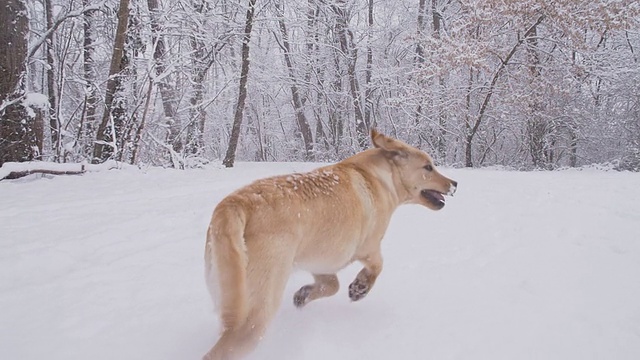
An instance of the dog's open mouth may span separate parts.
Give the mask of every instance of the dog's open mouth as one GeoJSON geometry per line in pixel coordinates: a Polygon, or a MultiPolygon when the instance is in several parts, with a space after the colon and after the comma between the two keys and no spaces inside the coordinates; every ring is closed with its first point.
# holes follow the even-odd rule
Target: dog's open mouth
{"type": "Polygon", "coordinates": [[[437,191],[433,190],[421,190],[421,195],[434,206],[440,208],[444,207],[445,203],[445,200],[443,194],[437,191]]]}

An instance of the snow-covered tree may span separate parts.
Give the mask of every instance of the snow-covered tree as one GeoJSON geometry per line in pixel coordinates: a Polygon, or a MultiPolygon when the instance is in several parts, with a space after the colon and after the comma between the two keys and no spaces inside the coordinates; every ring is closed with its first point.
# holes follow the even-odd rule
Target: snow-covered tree
{"type": "MultiPolygon", "coordinates": [[[[60,162],[115,159],[122,161],[176,167],[194,166],[232,154],[240,160],[337,160],[367,147],[367,130],[374,126],[430,152],[438,162],[456,166],[504,165],[523,169],[574,166],[596,162],[617,162],[621,168],[637,169],[640,155],[638,113],[640,26],[640,4],[631,0],[616,1],[470,0],[299,0],[262,3],[243,0],[147,0],[122,6],[123,0],[12,0],[1,10],[11,23],[25,23],[30,30],[18,36],[24,43],[4,41],[11,76],[3,76],[3,117],[13,113],[21,121],[3,122],[0,146],[20,148],[24,156],[0,154],[11,161],[38,158],[60,162]],[[251,38],[246,37],[247,10],[253,8],[251,38]],[[12,110],[25,104],[28,93],[32,109],[12,110]],[[11,124],[25,131],[8,130],[11,124]]],[[[6,27],[2,34],[15,36],[23,29],[6,27]]]]}

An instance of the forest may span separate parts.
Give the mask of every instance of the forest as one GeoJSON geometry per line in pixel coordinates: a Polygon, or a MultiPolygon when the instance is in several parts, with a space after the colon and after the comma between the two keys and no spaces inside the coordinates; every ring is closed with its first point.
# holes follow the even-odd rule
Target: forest
{"type": "Polygon", "coordinates": [[[640,1],[629,0],[199,0],[2,0],[0,7],[0,163],[34,161],[101,164],[107,160],[184,169],[219,161],[229,168],[237,161],[292,161],[321,162],[338,160],[369,147],[368,133],[372,127],[429,152],[438,164],[455,167],[501,166],[521,170],[577,167],[592,164],[609,164],[620,170],[640,171],[640,1]]]}

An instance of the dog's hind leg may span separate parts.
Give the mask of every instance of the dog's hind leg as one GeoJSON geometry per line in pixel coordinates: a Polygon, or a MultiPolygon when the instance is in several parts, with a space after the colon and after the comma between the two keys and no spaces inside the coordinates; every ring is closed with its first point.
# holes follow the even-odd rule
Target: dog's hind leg
{"type": "Polygon", "coordinates": [[[242,359],[256,348],[259,342],[262,338],[275,310],[267,309],[253,308],[250,312],[246,321],[241,327],[225,329],[214,347],[208,354],[204,356],[203,360],[237,360],[242,359]]]}
{"type": "Polygon", "coordinates": [[[314,284],[305,285],[298,290],[294,295],[293,301],[295,306],[299,308],[314,300],[325,297],[331,296],[337,293],[339,289],[339,282],[336,275],[314,274],[314,284]]]}
{"type": "Polygon", "coordinates": [[[358,260],[365,266],[358,274],[354,280],[349,286],[349,296],[352,301],[356,301],[360,300],[366,296],[373,286],[378,276],[382,270],[383,264],[381,253],[378,251],[358,260]]]}
{"type": "Polygon", "coordinates": [[[290,274],[292,261],[283,261],[280,257],[266,255],[260,259],[251,255],[258,253],[250,248],[252,244],[248,244],[249,261],[247,267],[247,286],[249,297],[249,307],[246,319],[238,326],[226,328],[213,348],[204,358],[204,360],[234,360],[241,359],[254,350],[262,338],[269,324],[279,308],[286,283],[290,274]]]}

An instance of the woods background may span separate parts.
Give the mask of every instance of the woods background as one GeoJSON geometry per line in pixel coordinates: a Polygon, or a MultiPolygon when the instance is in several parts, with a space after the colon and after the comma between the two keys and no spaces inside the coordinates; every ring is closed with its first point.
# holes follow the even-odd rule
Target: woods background
{"type": "Polygon", "coordinates": [[[454,166],[503,165],[519,169],[552,168],[610,162],[620,169],[640,171],[640,3],[632,0],[512,0],[65,0],[2,0],[0,4],[0,163],[33,160],[100,163],[109,159],[180,168],[197,166],[216,159],[231,167],[236,159],[256,161],[334,161],[368,147],[367,131],[372,126],[430,152],[439,164],[454,166]]]}

